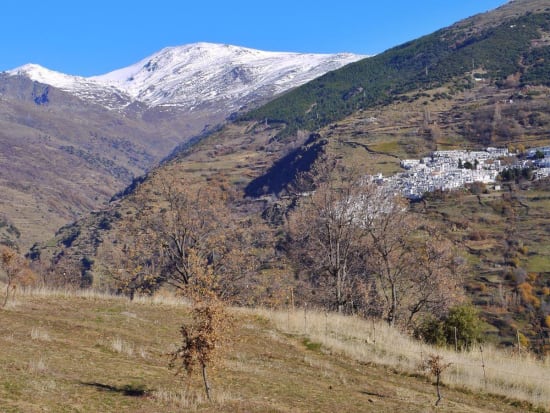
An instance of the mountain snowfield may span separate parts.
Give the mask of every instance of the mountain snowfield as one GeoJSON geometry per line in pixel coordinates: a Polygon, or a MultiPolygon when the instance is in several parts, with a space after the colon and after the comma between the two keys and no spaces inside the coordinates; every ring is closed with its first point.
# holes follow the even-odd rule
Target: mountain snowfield
{"type": "Polygon", "coordinates": [[[270,52],[222,44],[196,43],[177,47],[169,47],[128,67],[95,77],[78,77],[55,72],[35,64],[30,64],[11,70],[9,74],[26,76],[35,81],[56,87],[87,100],[92,99],[111,109],[122,109],[134,102],[144,103],[147,107],[172,106],[193,110],[206,104],[220,104],[227,110],[233,111],[252,102],[264,99],[301,85],[327,72],[367,57],[348,53],[334,54],[308,54],[284,52],[270,52]]]}

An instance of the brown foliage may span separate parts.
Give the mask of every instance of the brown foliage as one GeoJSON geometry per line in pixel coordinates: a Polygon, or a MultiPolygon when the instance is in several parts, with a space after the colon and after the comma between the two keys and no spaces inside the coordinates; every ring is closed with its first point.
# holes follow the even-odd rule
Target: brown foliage
{"type": "Polygon", "coordinates": [[[476,229],[475,229],[471,231],[469,235],[469,239],[473,241],[482,241],[487,239],[488,237],[488,232],[484,230],[476,229]]]}
{"type": "Polygon", "coordinates": [[[410,269],[407,276],[412,281],[409,289],[401,292],[405,297],[402,303],[406,305],[406,326],[411,328],[419,314],[434,314],[440,316],[447,313],[451,307],[461,302],[463,298],[462,279],[462,273],[464,269],[454,254],[454,248],[450,241],[442,237],[438,230],[431,228],[423,234],[423,240],[414,242],[412,249],[415,254],[417,261],[414,267],[410,269]]]}
{"type": "Polygon", "coordinates": [[[295,211],[290,216],[288,226],[290,237],[289,251],[297,269],[306,274],[315,289],[320,301],[326,305],[341,312],[353,305],[360,304],[365,297],[354,297],[354,293],[365,289],[363,275],[363,266],[361,256],[364,251],[365,232],[361,223],[368,215],[366,209],[371,186],[351,174],[342,173],[338,176],[334,174],[315,178],[316,191],[307,196],[302,196],[295,211]]]}
{"type": "Polygon", "coordinates": [[[207,373],[207,367],[211,366],[215,366],[222,360],[219,356],[221,347],[228,341],[227,330],[232,321],[225,307],[218,301],[214,299],[199,303],[193,309],[191,315],[191,322],[183,324],[180,328],[182,341],[179,347],[175,351],[171,353],[172,358],[170,366],[176,369],[176,375],[181,375],[184,371],[189,379],[199,366],[201,371],[206,394],[209,400],[211,400],[211,388],[207,373]]]}
{"type": "Polygon", "coordinates": [[[6,288],[6,292],[3,304],[4,308],[7,304],[9,299],[10,292],[15,296],[16,286],[28,286],[36,283],[37,279],[36,275],[29,267],[27,261],[14,250],[6,246],[0,246],[0,267],[4,272],[7,279],[6,288]]]}
{"type": "Polygon", "coordinates": [[[530,305],[536,308],[540,308],[541,304],[540,298],[534,293],[534,289],[532,285],[528,282],[524,282],[520,284],[517,287],[520,294],[522,301],[525,305],[530,305]]]}
{"type": "Polygon", "coordinates": [[[117,293],[127,294],[132,300],[135,294],[148,295],[152,295],[162,285],[162,279],[158,273],[157,269],[158,265],[150,258],[151,251],[148,237],[140,232],[141,224],[137,225],[135,221],[129,224],[125,229],[123,238],[124,242],[120,242],[112,245],[108,250],[102,252],[101,259],[105,262],[109,263],[106,270],[108,277],[107,283],[110,287],[115,289],[117,293]]]}
{"type": "Polygon", "coordinates": [[[136,292],[151,293],[163,283],[167,283],[191,298],[198,299],[213,290],[218,297],[227,298],[236,295],[234,285],[249,275],[256,263],[250,249],[254,241],[248,223],[235,214],[228,206],[228,198],[232,195],[212,182],[208,186],[174,178],[168,181],[154,182],[151,188],[142,188],[134,197],[135,210],[121,237],[125,242],[118,254],[111,253],[114,267],[111,271],[120,291],[132,294],[136,292]]]}
{"type": "Polygon", "coordinates": [[[423,313],[442,314],[461,298],[460,277],[451,243],[442,237],[441,233],[410,213],[407,201],[387,193],[364,178],[358,178],[341,171],[339,175],[331,175],[328,180],[315,183],[316,191],[308,196],[302,196],[296,209],[289,218],[290,250],[296,267],[308,276],[319,304],[337,309],[341,312],[345,309],[375,315],[383,315],[390,325],[399,324],[410,328],[417,316],[423,313]]]}
{"type": "Polygon", "coordinates": [[[440,315],[446,312],[448,308],[460,300],[462,293],[460,286],[460,269],[456,262],[452,244],[444,238],[438,229],[427,225],[418,217],[411,214],[402,200],[397,198],[376,204],[376,209],[372,209],[373,219],[368,229],[369,239],[367,260],[368,270],[376,282],[376,291],[382,298],[383,314],[390,325],[399,324],[408,328],[412,327],[415,319],[422,313],[440,315]]]}
{"type": "Polygon", "coordinates": [[[438,355],[430,354],[421,367],[421,368],[426,371],[430,374],[436,377],[436,383],[437,395],[438,397],[435,404],[437,406],[440,402],[442,398],[440,391],[440,386],[441,376],[444,371],[452,364],[448,363],[445,363],[442,356],[438,355]]]}
{"type": "Polygon", "coordinates": [[[83,282],[83,278],[79,268],[75,266],[74,260],[67,256],[61,256],[59,259],[55,260],[49,268],[45,279],[48,285],[55,287],[66,288],[75,290],[81,288],[89,287],[90,286],[83,282]]]}

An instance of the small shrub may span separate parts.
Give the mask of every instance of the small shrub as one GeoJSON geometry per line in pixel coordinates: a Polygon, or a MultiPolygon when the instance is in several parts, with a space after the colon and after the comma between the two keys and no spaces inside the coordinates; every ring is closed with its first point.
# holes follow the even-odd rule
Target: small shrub
{"type": "Polygon", "coordinates": [[[415,336],[428,343],[441,346],[450,345],[462,350],[469,349],[474,344],[481,341],[482,324],[477,312],[473,306],[467,305],[463,305],[452,308],[445,318],[439,319],[431,318],[424,321],[415,331],[415,336]]]}
{"type": "Polygon", "coordinates": [[[69,231],[63,238],[61,242],[66,248],[70,248],[75,240],[79,237],[80,233],[80,229],[76,227],[72,227],[69,231]]]}
{"type": "Polygon", "coordinates": [[[472,194],[477,195],[484,193],[484,194],[488,193],[488,190],[485,183],[480,182],[474,182],[469,186],[469,190],[472,194]]]}
{"type": "Polygon", "coordinates": [[[509,259],[508,262],[509,265],[515,268],[519,268],[521,263],[519,258],[517,257],[513,257],[509,259]]]}
{"type": "Polygon", "coordinates": [[[310,341],[310,340],[306,338],[303,341],[304,346],[309,350],[317,352],[321,350],[322,344],[317,342],[310,341]]]}
{"type": "Polygon", "coordinates": [[[28,369],[30,373],[35,374],[40,374],[46,372],[47,368],[46,364],[42,358],[37,359],[39,360],[32,360],[29,362],[28,369]]]}
{"type": "Polygon", "coordinates": [[[201,369],[206,396],[211,402],[211,387],[207,375],[207,366],[215,366],[220,362],[219,353],[218,351],[223,342],[227,340],[225,333],[231,322],[231,318],[224,306],[220,303],[215,301],[207,304],[203,303],[196,306],[192,311],[192,319],[191,323],[184,323],[180,328],[182,339],[180,346],[171,354],[172,358],[170,366],[177,368],[176,375],[185,371],[190,377],[198,365],[201,369]]]}
{"type": "Polygon", "coordinates": [[[439,346],[444,346],[448,343],[445,334],[445,329],[443,320],[440,320],[433,317],[429,317],[422,321],[416,329],[414,333],[415,337],[428,343],[433,344],[439,346]]]}
{"type": "Polygon", "coordinates": [[[112,227],[111,222],[108,217],[104,216],[100,221],[98,224],[98,228],[102,230],[107,231],[111,229],[112,227]]]}
{"type": "Polygon", "coordinates": [[[49,334],[45,331],[39,328],[35,327],[33,327],[31,331],[31,339],[34,340],[49,341],[51,340],[49,334]]]}
{"type": "Polygon", "coordinates": [[[523,333],[519,332],[517,334],[520,348],[527,349],[530,347],[530,341],[523,333]]]}
{"type": "Polygon", "coordinates": [[[518,286],[518,289],[523,303],[527,305],[531,305],[536,308],[540,308],[541,304],[540,300],[534,293],[534,289],[532,285],[527,282],[524,282],[518,286]]]}
{"type": "Polygon", "coordinates": [[[6,246],[0,245],[0,269],[4,272],[6,279],[6,291],[2,307],[6,307],[11,294],[13,300],[15,297],[17,286],[21,286],[25,287],[35,284],[37,279],[36,274],[29,268],[28,264],[23,257],[19,255],[16,251],[6,246]]]}
{"type": "Polygon", "coordinates": [[[474,344],[481,341],[482,324],[476,309],[470,305],[462,305],[457,307],[452,308],[449,313],[444,322],[445,328],[445,334],[448,344],[454,343],[455,339],[455,332],[456,330],[457,347],[460,349],[468,349],[474,344]]]}
{"type": "Polygon", "coordinates": [[[486,240],[488,237],[488,235],[486,231],[482,230],[476,230],[473,230],[469,235],[470,240],[475,241],[479,241],[486,240]]]}
{"type": "Polygon", "coordinates": [[[111,342],[110,345],[111,350],[117,353],[124,354],[125,354],[129,356],[133,356],[134,352],[134,348],[132,344],[123,340],[119,337],[115,337],[111,342]]]}
{"type": "Polygon", "coordinates": [[[438,355],[431,354],[424,362],[421,368],[436,378],[437,399],[435,404],[437,407],[442,398],[440,390],[441,376],[444,371],[450,366],[450,363],[445,363],[442,356],[438,355]]]}

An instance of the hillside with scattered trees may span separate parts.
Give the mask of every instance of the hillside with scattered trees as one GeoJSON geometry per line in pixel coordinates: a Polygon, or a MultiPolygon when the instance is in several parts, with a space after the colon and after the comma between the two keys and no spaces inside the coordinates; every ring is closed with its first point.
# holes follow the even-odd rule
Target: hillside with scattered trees
{"type": "MultiPolygon", "coordinates": [[[[0,265],[6,315],[19,311],[18,291],[30,286],[106,293],[109,305],[162,323],[163,317],[140,312],[140,302],[169,296],[186,302],[169,354],[182,377],[200,372],[207,399],[217,399],[210,392],[216,345],[232,334],[219,326],[236,328],[250,338],[249,327],[266,334],[261,342],[236,343],[225,373],[240,380],[251,374],[263,383],[261,371],[278,365],[288,376],[297,364],[326,367],[329,393],[348,382],[346,377],[334,383],[336,364],[384,365],[408,375],[429,374],[437,382],[437,394],[460,387],[472,390],[481,411],[545,410],[548,392],[546,373],[537,373],[529,395],[508,395],[515,384],[501,384],[514,373],[484,362],[488,350],[498,346],[510,359],[545,364],[550,350],[550,262],[549,179],[536,180],[529,168],[509,168],[494,184],[477,182],[453,191],[435,191],[413,201],[383,190],[372,177],[400,172],[400,160],[425,157],[436,150],[505,147],[520,160],[526,160],[528,148],[550,146],[550,119],[547,50],[550,46],[550,11],[541,0],[517,0],[489,13],[472,18],[324,76],[181,146],[160,164],[117,195],[104,208],[59,229],[52,241],[36,243],[26,255],[30,264],[10,244],[3,247],[0,265]],[[411,353],[387,356],[409,364],[405,370],[385,360],[378,335],[381,330],[406,337],[417,346],[411,353]],[[480,368],[484,376],[451,384],[449,377],[460,377],[473,363],[480,368]],[[250,366],[250,347],[259,352],[269,366],[250,366]],[[344,333],[336,326],[345,321],[362,323],[344,333]],[[486,393],[508,396],[512,399],[505,407],[486,393]],[[299,349],[295,359],[279,365],[283,354],[299,349]],[[367,346],[354,352],[342,349],[351,342],[367,346]],[[250,308],[270,308],[276,313],[260,315],[250,308]],[[458,360],[462,352],[477,361],[458,360]],[[358,334],[370,325],[368,337],[358,334]],[[440,379],[450,387],[440,389],[440,379]]],[[[136,389],[154,405],[172,405],[156,391],[167,382],[152,389],[111,376],[104,384],[117,394],[136,389]]],[[[256,401],[257,388],[242,390],[254,402],[216,401],[228,412],[233,408],[285,410],[297,400],[291,397],[279,406],[256,401]]],[[[353,390],[376,408],[394,409],[396,389],[385,391],[353,390]]],[[[8,219],[0,221],[1,240],[17,231],[8,219]]],[[[276,390],[263,388],[274,399],[293,392],[278,382],[276,390]]],[[[323,399],[315,409],[333,409],[332,401],[323,399]]],[[[103,320],[112,312],[92,309],[103,320]]],[[[97,338],[101,352],[112,345],[97,338]]],[[[195,399],[191,404],[198,409],[209,409],[195,399]]],[[[425,406],[411,406],[411,411],[424,411],[425,406]]],[[[469,406],[453,405],[460,412],[469,406]]],[[[364,383],[354,375],[350,382],[364,383]]],[[[90,376],[84,383],[98,383],[90,376]]],[[[119,319],[124,311],[113,310],[119,319]]],[[[105,389],[94,384],[89,390],[105,389]]]]}

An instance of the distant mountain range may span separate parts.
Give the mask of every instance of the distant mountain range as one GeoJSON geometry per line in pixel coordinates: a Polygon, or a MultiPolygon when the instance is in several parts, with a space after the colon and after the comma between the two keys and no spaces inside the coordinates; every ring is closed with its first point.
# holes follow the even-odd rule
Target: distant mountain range
{"type": "Polygon", "coordinates": [[[133,178],[144,173],[169,154],[175,148],[206,129],[222,122],[234,112],[258,106],[276,95],[298,86],[318,76],[364,57],[350,54],[328,55],[268,52],[227,45],[198,43],[179,47],[167,48],[131,66],[100,76],[86,78],[55,72],[35,64],[29,64],[0,74],[0,205],[0,242],[11,243],[27,248],[34,242],[51,237],[57,228],[102,205],[114,194],[127,186],[133,178]]]}

